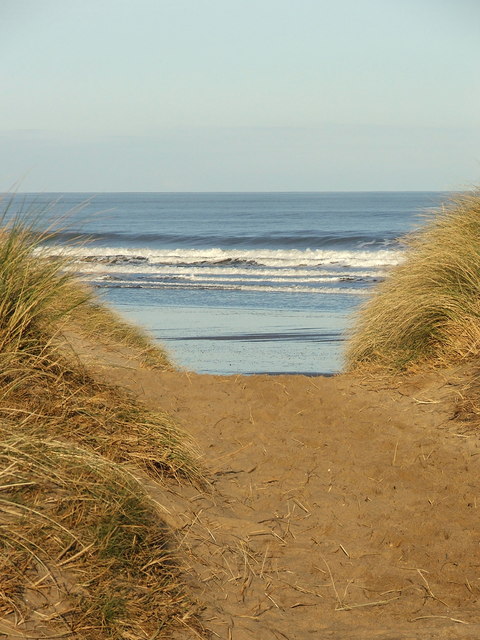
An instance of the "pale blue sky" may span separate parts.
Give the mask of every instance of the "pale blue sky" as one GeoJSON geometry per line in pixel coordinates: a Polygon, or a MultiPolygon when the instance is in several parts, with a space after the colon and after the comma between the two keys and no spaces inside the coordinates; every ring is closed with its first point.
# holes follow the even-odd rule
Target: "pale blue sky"
{"type": "Polygon", "coordinates": [[[480,182],[480,1],[473,0],[0,0],[0,188],[4,190],[20,181],[20,190],[63,191],[249,191],[456,189],[480,182]]]}

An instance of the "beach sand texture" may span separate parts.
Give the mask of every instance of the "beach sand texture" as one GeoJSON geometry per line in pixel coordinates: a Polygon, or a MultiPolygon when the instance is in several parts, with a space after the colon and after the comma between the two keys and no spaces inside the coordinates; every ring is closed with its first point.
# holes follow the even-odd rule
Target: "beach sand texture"
{"type": "MultiPolygon", "coordinates": [[[[208,492],[172,483],[161,486],[149,482],[149,490],[164,509],[165,519],[175,532],[190,592],[201,603],[205,637],[239,640],[330,638],[427,639],[479,638],[480,634],[478,599],[480,591],[478,505],[478,436],[458,414],[467,373],[458,369],[393,379],[343,375],[330,378],[295,376],[213,376],[174,371],[146,371],[129,358],[128,351],[101,351],[77,340],[74,346],[97,377],[130,389],[150,408],[168,410],[195,438],[213,483],[208,492]]],[[[198,638],[198,632],[185,628],[178,638],[198,638]]]]}

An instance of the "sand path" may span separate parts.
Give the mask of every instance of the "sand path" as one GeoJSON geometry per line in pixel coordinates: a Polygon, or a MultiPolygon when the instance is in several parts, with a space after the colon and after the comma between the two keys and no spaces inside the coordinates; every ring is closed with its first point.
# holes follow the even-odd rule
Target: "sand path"
{"type": "MultiPolygon", "coordinates": [[[[438,374],[416,378],[402,384],[367,382],[345,376],[330,378],[308,378],[301,376],[205,376],[182,372],[153,372],[140,369],[118,356],[113,366],[97,366],[97,375],[135,391],[148,406],[168,410],[194,436],[214,479],[211,493],[205,494],[190,487],[150,488],[164,508],[166,521],[175,529],[186,562],[192,594],[204,605],[203,620],[212,637],[228,640],[389,639],[480,638],[480,612],[479,443],[478,436],[452,419],[460,386],[449,377],[438,374]]],[[[198,637],[186,628],[184,638],[198,637]]]]}

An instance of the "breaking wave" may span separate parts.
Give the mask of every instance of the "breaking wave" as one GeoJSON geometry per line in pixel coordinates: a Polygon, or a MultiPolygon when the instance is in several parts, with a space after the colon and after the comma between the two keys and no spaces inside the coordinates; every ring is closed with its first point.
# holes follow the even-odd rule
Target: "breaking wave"
{"type": "Polygon", "coordinates": [[[72,266],[79,274],[97,287],[112,288],[170,289],[298,293],[359,295],[367,292],[371,283],[383,279],[391,268],[402,260],[402,251],[398,249],[325,250],[321,249],[202,249],[153,249],[87,246],[77,247],[70,246],[62,249],[51,247],[46,250],[53,256],[60,253],[72,259],[72,266]]]}
{"type": "MultiPolygon", "coordinates": [[[[306,267],[339,266],[351,268],[360,267],[389,267],[400,263],[403,253],[400,249],[356,250],[293,249],[285,250],[263,249],[259,250],[223,249],[218,248],[206,249],[187,249],[157,250],[111,247],[71,247],[65,248],[62,253],[73,257],[83,265],[93,264],[112,265],[142,264],[151,266],[172,265],[182,266],[183,265],[200,266],[204,265],[282,267],[306,267]]],[[[50,253],[54,254],[56,250],[52,248],[50,253]]],[[[82,270],[89,269],[85,265],[82,270]]]]}

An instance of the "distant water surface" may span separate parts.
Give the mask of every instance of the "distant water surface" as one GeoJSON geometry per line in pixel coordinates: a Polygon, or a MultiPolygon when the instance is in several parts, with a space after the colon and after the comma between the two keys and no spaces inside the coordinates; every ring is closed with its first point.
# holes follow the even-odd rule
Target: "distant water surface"
{"type": "Polygon", "coordinates": [[[422,224],[418,214],[443,202],[448,194],[435,192],[364,192],[356,193],[179,193],[27,194],[19,197],[26,207],[42,207],[56,200],[55,215],[81,208],[69,216],[68,231],[58,229],[57,243],[76,241],[77,246],[68,250],[75,255],[78,272],[96,287],[103,298],[131,320],[148,328],[158,340],[165,344],[177,364],[202,373],[335,373],[341,369],[343,335],[353,311],[371,290],[402,257],[403,249],[397,238],[422,224]]]}

